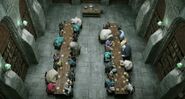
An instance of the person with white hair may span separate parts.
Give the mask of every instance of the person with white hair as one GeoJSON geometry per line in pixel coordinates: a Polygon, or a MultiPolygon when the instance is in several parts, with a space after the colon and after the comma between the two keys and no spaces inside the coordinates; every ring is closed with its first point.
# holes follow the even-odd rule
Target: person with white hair
{"type": "Polygon", "coordinates": [[[128,83],[125,87],[125,88],[128,93],[128,94],[132,94],[133,93],[135,89],[133,85],[130,83],[128,83]]]}
{"type": "Polygon", "coordinates": [[[103,43],[101,44],[105,43],[105,41],[112,37],[113,37],[112,32],[110,29],[103,28],[100,33],[99,38],[100,43],[103,43]]]}
{"type": "Polygon", "coordinates": [[[80,25],[78,26],[82,26],[82,20],[80,18],[76,17],[71,19],[71,23],[74,23],[80,25]]]}
{"type": "Polygon", "coordinates": [[[53,69],[49,70],[47,73],[46,71],[45,77],[46,83],[55,83],[57,79],[58,73],[55,69],[53,69]]]}
{"type": "Polygon", "coordinates": [[[80,49],[81,49],[80,45],[76,42],[72,41],[72,43],[71,41],[69,45],[71,49],[71,50],[75,57],[76,56],[80,55],[80,49]]]}
{"type": "Polygon", "coordinates": [[[132,61],[128,60],[123,60],[125,61],[119,61],[122,63],[120,63],[123,67],[124,65],[125,70],[128,71],[132,70],[133,66],[133,65],[132,61]]]}

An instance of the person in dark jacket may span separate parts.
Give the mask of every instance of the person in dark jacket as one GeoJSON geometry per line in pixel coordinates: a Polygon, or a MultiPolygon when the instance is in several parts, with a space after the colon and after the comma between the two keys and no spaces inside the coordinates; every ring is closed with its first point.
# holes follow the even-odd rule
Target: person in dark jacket
{"type": "Polygon", "coordinates": [[[126,42],[126,44],[122,46],[122,50],[121,53],[122,51],[122,56],[123,60],[131,60],[131,54],[132,56],[131,49],[130,44],[129,46],[126,42]]]}

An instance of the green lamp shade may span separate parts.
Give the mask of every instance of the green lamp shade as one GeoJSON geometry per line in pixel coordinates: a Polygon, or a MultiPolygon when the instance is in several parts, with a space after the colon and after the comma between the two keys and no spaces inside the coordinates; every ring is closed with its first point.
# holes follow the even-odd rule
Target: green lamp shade
{"type": "Polygon", "coordinates": [[[184,67],[185,66],[181,63],[177,63],[177,68],[179,68],[179,69],[184,67]]]}

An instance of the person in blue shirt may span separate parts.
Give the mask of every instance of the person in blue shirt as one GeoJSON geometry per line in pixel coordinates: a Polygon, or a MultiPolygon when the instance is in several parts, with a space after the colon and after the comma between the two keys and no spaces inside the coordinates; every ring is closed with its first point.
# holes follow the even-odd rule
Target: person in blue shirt
{"type": "Polygon", "coordinates": [[[119,31],[119,37],[120,41],[124,40],[125,38],[125,34],[123,30],[119,27],[118,29],[119,31]]]}

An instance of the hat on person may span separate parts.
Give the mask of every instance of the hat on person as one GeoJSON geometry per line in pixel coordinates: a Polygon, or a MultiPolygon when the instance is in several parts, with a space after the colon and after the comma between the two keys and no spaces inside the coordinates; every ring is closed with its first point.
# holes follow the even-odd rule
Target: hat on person
{"type": "Polygon", "coordinates": [[[11,64],[8,64],[8,63],[4,65],[4,70],[7,71],[11,69],[11,64]]]}
{"type": "Polygon", "coordinates": [[[127,43],[127,39],[125,37],[125,39],[121,41],[121,46],[125,45],[127,43]]]}

